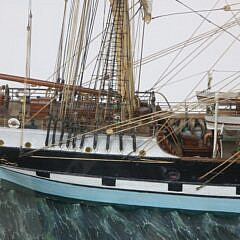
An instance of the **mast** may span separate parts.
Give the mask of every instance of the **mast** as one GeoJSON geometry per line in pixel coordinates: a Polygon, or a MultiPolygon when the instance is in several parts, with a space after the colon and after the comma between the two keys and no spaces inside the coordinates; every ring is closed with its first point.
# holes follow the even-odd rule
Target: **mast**
{"type": "MultiPolygon", "coordinates": [[[[122,120],[125,120],[126,117],[131,118],[133,117],[133,114],[136,107],[135,100],[135,86],[133,66],[133,55],[131,33],[131,27],[129,13],[129,0],[109,0],[111,6],[113,19],[113,23],[115,32],[115,38],[116,43],[115,47],[116,55],[117,68],[118,84],[117,83],[118,88],[117,90],[122,98],[122,120]],[[127,113],[127,116],[124,114],[127,113]]],[[[145,23],[150,23],[151,19],[152,0],[140,0],[140,4],[143,10],[143,19],[145,23]]]]}
{"type": "Polygon", "coordinates": [[[31,53],[31,47],[32,29],[32,15],[31,4],[31,0],[29,0],[28,20],[27,31],[27,43],[26,62],[25,74],[24,85],[24,95],[22,101],[22,110],[21,123],[21,127],[20,144],[20,148],[24,147],[23,146],[24,134],[25,121],[26,115],[26,104],[27,86],[27,79],[31,78],[30,77],[30,71],[31,53]]]}
{"type": "Polygon", "coordinates": [[[115,30],[116,43],[115,50],[116,52],[117,70],[118,81],[117,86],[118,87],[117,92],[121,95],[122,99],[122,120],[125,120],[126,116],[125,115],[126,111],[128,114],[128,118],[132,118],[135,107],[135,88],[133,70],[133,60],[132,49],[131,34],[129,14],[129,7],[128,0],[120,0],[122,1],[114,0],[110,0],[111,7],[112,11],[114,30],[115,30]]]}
{"type": "Polygon", "coordinates": [[[218,129],[218,113],[219,101],[218,97],[219,99],[218,93],[215,93],[215,109],[214,122],[215,120],[214,125],[214,137],[213,141],[214,139],[213,146],[213,158],[216,158],[217,154],[217,145],[218,129]]]}

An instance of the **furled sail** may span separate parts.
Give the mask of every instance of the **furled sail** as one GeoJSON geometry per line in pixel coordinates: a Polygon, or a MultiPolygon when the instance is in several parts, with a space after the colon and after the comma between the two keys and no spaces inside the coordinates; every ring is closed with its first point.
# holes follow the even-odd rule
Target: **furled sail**
{"type": "Polygon", "coordinates": [[[142,0],[140,1],[144,11],[144,20],[146,23],[150,23],[152,15],[152,0],[142,0]]]}

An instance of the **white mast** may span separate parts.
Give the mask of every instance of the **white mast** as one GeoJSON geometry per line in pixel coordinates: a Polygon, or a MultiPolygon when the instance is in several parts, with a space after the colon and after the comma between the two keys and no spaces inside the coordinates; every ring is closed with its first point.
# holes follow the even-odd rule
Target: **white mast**
{"type": "Polygon", "coordinates": [[[213,151],[213,158],[216,158],[217,152],[217,145],[218,129],[218,108],[219,104],[218,99],[218,93],[215,93],[215,117],[214,132],[214,136],[213,151]]]}
{"type": "Polygon", "coordinates": [[[24,95],[22,99],[22,111],[21,128],[20,145],[21,149],[23,147],[24,131],[25,124],[26,110],[26,103],[27,89],[27,85],[26,80],[30,78],[30,71],[31,53],[31,46],[32,28],[32,19],[31,0],[29,0],[28,18],[27,33],[27,41],[26,60],[25,72],[24,91],[24,95]]]}

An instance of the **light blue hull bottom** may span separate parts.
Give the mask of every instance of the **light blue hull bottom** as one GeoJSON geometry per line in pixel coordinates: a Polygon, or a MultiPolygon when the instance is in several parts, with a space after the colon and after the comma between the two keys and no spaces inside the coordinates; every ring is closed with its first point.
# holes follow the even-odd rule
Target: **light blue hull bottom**
{"type": "Polygon", "coordinates": [[[68,184],[31,176],[11,171],[4,168],[0,167],[0,178],[31,190],[55,196],[79,200],[111,204],[115,204],[133,206],[155,207],[169,209],[178,209],[196,211],[207,211],[233,213],[240,213],[240,199],[234,198],[200,196],[196,196],[180,194],[156,193],[136,191],[131,191],[112,189],[68,184]]]}

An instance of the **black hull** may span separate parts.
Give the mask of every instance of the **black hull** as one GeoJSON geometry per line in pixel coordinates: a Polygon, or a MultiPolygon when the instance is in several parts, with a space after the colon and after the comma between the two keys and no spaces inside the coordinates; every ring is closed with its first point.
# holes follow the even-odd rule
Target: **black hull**
{"type": "MultiPolygon", "coordinates": [[[[154,159],[142,159],[133,157],[118,155],[110,155],[92,154],[66,151],[44,150],[39,150],[31,154],[27,154],[27,149],[23,154],[19,148],[5,147],[0,147],[0,157],[8,162],[21,168],[30,169],[34,169],[46,174],[52,172],[87,175],[103,177],[123,178],[145,180],[168,181],[196,183],[200,183],[199,177],[220,164],[217,162],[202,162],[198,160],[194,160],[189,161],[178,159],[166,159],[162,158],[154,159]]],[[[234,164],[221,174],[210,183],[225,185],[223,184],[240,184],[240,164],[234,164]]]]}

